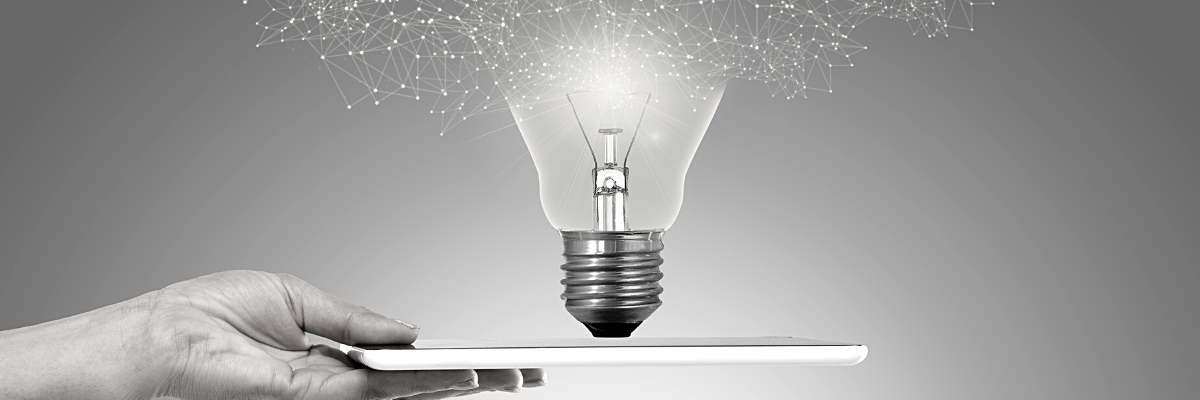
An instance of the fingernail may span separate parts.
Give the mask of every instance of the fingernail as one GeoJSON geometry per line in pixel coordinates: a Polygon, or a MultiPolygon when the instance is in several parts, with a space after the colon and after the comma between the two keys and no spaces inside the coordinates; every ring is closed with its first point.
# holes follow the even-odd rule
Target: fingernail
{"type": "Polygon", "coordinates": [[[450,389],[459,390],[464,390],[477,388],[479,386],[475,377],[471,377],[473,378],[456,383],[450,387],[450,389]]]}
{"type": "Polygon", "coordinates": [[[513,393],[520,393],[521,391],[521,387],[519,386],[511,386],[500,389],[506,392],[513,393]]]}
{"type": "Polygon", "coordinates": [[[396,321],[415,331],[419,332],[421,328],[409,322],[402,320],[396,319],[396,321]]]}

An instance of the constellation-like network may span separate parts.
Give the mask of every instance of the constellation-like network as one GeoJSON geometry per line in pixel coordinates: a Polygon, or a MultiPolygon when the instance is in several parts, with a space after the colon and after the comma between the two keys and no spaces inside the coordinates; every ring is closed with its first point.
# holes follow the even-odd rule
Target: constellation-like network
{"type": "Polygon", "coordinates": [[[405,97],[428,103],[429,111],[443,116],[443,132],[465,118],[512,107],[533,107],[545,98],[581,90],[623,91],[647,82],[672,82],[690,98],[702,99],[719,83],[735,78],[765,82],[773,95],[805,97],[808,91],[831,91],[831,68],[851,65],[850,56],[867,48],[848,37],[850,32],[869,18],[882,17],[907,21],[914,35],[947,35],[950,29],[972,29],[973,7],[981,3],[964,0],[798,0],[780,1],[724,0],[265,0],[272,10],[257,23],[264,29],[258,45],[299,40],[310,44],[331,75],[348,107],[366,102],[375,104],[392,97],[405,97]]]}

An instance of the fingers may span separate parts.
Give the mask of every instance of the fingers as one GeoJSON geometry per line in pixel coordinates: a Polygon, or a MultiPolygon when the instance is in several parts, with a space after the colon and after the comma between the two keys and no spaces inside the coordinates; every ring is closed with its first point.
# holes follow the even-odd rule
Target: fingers
{"type": "Polygon", "coordinates": [[[471,390],[487,391],[496,390],[511,392],[520,392],[523,382],[523,378],[520,370],[514,369],[493,369],[489,370],[481,369],[475,371],[479,377],[479,387],[471,390]]]}
{"type": "Polygon", "coordinates": [[[304,331],[325,337],[343,344],[411,344],[416,338],[419,330],[416,326],[385,317],[360,306],[354,305],[322,291],[300,279],[286,274],[279,274],[280,278],[289,298],[289,307],[298,326],[304,331]]]}
{"type": "Polygon", "coordinates": [[[524,388],[544,386],[546,381],[544,371],[540,369],[481,370],[476,370],[479,378],[479,388],[464,390],[446,390],[409,396],[405,400],[437,400],[488,392],[499,391],[518,393],[524,388]]]}
{"type": "Polygon", "coordinates": [[[523,387],[528,388],[545,386],[547,383],[546,373],[543,369],[538,368],[534,369],[521,369],[520,371],[523,377],[523,387]]]}
{"type": "Polygon", "coordinates": [[[303,375],[299,374],[294,378],[291,398],[309,400],[360,400],[389,399],[450,390],[467,390],[479,387],[480,379],[473,370],[398,371],[380,371],[364,369],[356,369],[329,376],[321,376],[316,373],[303,375]]]}

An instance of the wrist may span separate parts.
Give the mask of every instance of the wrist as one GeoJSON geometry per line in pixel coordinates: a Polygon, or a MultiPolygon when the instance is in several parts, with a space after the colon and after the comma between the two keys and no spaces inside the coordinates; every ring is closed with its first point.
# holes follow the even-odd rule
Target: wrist
{"type": "Polygon", "coordinates": [[[144,304],[149,300],[144,296],[81,314],[24,328],[0,332],[0,347],[5,348],[5,356],[0,358],[0,398],[37,399],[41,398],[72,399],[112,398],[147,399],[153,395],[155,383],[163,380],[166,369],[154,353],[145,348],[145,327],[149,317],[149,308],[144,304]]]}

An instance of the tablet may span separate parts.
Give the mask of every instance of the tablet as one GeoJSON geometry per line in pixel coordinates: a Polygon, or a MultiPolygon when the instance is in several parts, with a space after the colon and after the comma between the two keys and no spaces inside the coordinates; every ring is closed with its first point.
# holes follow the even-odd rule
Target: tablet
{"type": "Polygon", "coordinates": [[[342,351],[358,362],[376,370],[484,369],[625,366],[742,365],[789,366],[849,366],[861,362],[868,353],[865,345],[789,337],[726,337],[722,338],[590,338],[568,339],[470,340],[419,340],[409,346],[341,346],[342,351]]]}

